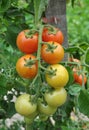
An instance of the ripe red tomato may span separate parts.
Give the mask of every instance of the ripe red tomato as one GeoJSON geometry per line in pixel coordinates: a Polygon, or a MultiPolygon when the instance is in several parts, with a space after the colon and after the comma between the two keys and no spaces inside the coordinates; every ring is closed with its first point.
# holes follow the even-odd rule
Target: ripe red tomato
{"type": "Polygon", "coordinates": [[[30,79],[35,77],[37,73],[37,71],[38,69],[37,70],[38,66],[37,68],[38,65],[36,61],[33,65],[27,66],[26,67],[26,63],[30,61],[31,60],[37,59],[36,58],[36,57],[30,54],[28,54],[23,56],[19,59],[18,60],[16,64],[16,69],[18,73],[21,77],[30,79]]]}
{"type": "Polygon", "coordinates": [[[18,34],[16,44],[17,42],[17,48],[18,46],[19,50],[27,54],[31,54],[37,51],[38,47],[38,34],[36,33],[29,37],[26,37],[26,33],[29,33],[30,35],[30,30],[24,30],[18,34]]]}
{"type": "MultiPolygon", "coordinates": [[[[81,65],[79,66],[75,66],[74,64],[73,70],[74,82],[79,84],[82,85],[83,81],[84,80],[84,84],[86,84],[87,80],[86,75],[84,75],[84,79],[83,78],[82,74],[78,74],[79,71],[82,70],[82,66],[81,65]]],[[[70,61],[78,63],[82,63],[81,62],[80,60],[75,58],[71,58],[70,61]]]]}
{"type": "Polygon", "coordinates": [[[75,81],[78,83],[81,85],[82,85],[83,81],[84,80],[84,84],[86,84],[87,80],[86,76],[84,74],[84,78],[83,80],[83,76],[81,74],[77,77],[79,78],[75,81]]]}
{"type": "Polygon", "coordinates": [[[82,85],[84,79],[84,84],[86,84],[87,80],[86,76],[85,74],[83,78],[82,74],[78,74],[77,70],[74,68],[73,69],[74,74],[73,72],[74,80],[74,82],[79,84],[82,85]]]}
{"type": "Polygon", "coordinates": [[[41,53],[42,59],[46,62],[50,64],[56,64],[60,62],[64,57],[64,50],[62,46],[58,43],[56,42],[50,42],[52,41],[48,42],[48,45],[46,44],[43,45],[41,49],[41,53]]]}
{"type": "Polygon", "coordinates": [[[57,31],[56,34],[53,34],[48,28],[44,28],[42,36],[42,40],[46,42],[50,41],[59,42],[57,43],[62,44],[64,40],[64,37],[62,32],[57,28],[55,28],[55,31],[57,31]]]}

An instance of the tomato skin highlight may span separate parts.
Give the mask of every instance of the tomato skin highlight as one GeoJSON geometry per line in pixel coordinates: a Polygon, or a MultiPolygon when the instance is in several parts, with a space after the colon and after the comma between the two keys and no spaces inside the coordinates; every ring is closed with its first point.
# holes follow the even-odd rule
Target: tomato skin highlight
{"type": "Polygon", "coordinates": [[[37,107],[37,104],[35,104],[31,103],[30,99],[31,99],[30,95],[25,93],[25,94],[20,95],[17,99],[15,103],[15,108],[18,113],[24,116],[28,116],[32,114],[36,111],[37,107]]]}
{"type": "Polygon", "coordinates": [[[31,54],[37,51],[38,47],[38,34],[36,33],[32,35],[34,36],[27,38],[25,35],[25,33],[29,32],[29,30],[24,30],[22,31],[18,34],[16,42],[17,44],[17,46],[21,52],[28,54],[31,54]]]}
{"type": "Polygon", "coordinates": [[[47,72],[45,76],[46,78],[47,83],[52,87],[56,89],[58,89],[65,86],[67,83],[69,79],[69,75],[67,70],[63,65],[59,64],[55,64],[48,66],[47,70],[48,69],[49,70],[54,69],[52,70],[56,70],[55,75],[49,75],[51,74],[47,72]]]}
{"type": "Polygon", "coordinates": [[[49,29],[48,28],[44,28],[42,36],[42,40],[46,42],[51,41],[58,42],[59,44],[63,44],[64,38],[63,34],[57,27],[56,31],[57,30],[56,34],[54,34],[50,33],[49,29]]]}
{"type": "Polygon", "coordinates": [[[49,105],[53,107],[58,107],[62,105],[66,102],[67,98],[67,93],[65,89],[63,88],[59,89],[55,89],[51,92],[45,93],[44,96],[45,99],[48,104],[49,105]]]}
{"type": "Polygon", "coordinates": [[[60,60],[61,62],[64,57],[64,50],[62,46],[58,43],[56,42],[51,42],[51,41],[47,43],[50,45],[54,44],[52,45],[57,46],[53,51],[53,52],[50,50],[46,50],[48,49],[48,45],[46,45],[44,44],[41,49],[41,53],[42,59],[46,62],[50,64],[56,64],[60,62],[60,60]]]}
{"type": "Polygon", "coordinates": [[[36,57],[34,55],[28,54],[26,55],[25,55],[18,59],[17,63],[16,64],[16,70],[19,75],[24,78],[31,79],[35,77],[37,73],[38,68],[37,70],[38,66],[38,63],[36,62],[35,64],[31,65],[31,67],[25,65],[26,63],[25,59],[26,60],[29,60],[30,58],[34,60],[36,57]]]}

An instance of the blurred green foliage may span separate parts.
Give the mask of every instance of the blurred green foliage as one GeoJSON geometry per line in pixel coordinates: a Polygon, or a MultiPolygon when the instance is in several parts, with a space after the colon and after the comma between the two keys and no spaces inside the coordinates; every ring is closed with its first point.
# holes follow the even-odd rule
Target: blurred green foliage
{"type": "Polygon", "coordinates": [[[67,5],[67,19],[68,31],[68,35],[69,45],[73,44],[72,45],[84,43],[87,42],[85,43],[89,43],[89,36],[88,38],[89,34],[89,14],[88,16],[89,9],[89,5],[88,7],[89,3],[89,0],[80,0],[80,4],[76,3],[75,4],[73,8],[70,3],[67,5]]]}

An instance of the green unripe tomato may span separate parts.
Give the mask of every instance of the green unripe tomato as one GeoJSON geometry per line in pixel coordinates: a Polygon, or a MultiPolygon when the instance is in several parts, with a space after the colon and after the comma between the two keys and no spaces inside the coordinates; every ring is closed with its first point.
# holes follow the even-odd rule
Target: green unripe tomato
{"type": "Polygon", "coordinates": [[[57,107],[53,107],[49,105],[44,103],[40,100],[38,102],[38,111],[43,114],[49,116],[55,113],[57,109],[57,107]]]}
{"type": "Polygon", "coordinates": [[[24,116],[28,116],[32,114],[36,111],[37,107],[37,105],[38,104],[32,103],[30,99],[31,99],[31,95],[27,94],[22,94],[22,95],[18,97],[15,103],[15,108],[18,113],[24,116]]]}
{"type": "Polygon", "coordinates": [[[46,101],[48,104],[49,105],[54,107],[58,107],[64,104],[67,98],[67,93],[65,89],[63,88],[59,89],[55,89],[51,92],[45,93],[44,97],[46,101]]]}

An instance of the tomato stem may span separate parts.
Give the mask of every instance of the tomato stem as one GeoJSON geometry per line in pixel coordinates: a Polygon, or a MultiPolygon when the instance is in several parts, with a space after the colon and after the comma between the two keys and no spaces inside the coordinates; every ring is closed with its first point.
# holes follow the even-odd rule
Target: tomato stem
{"type": "Polygon", "coordinates": [[[33,125],[31,124],[26,124],[26,130],[33,130],[33,125]]]}

